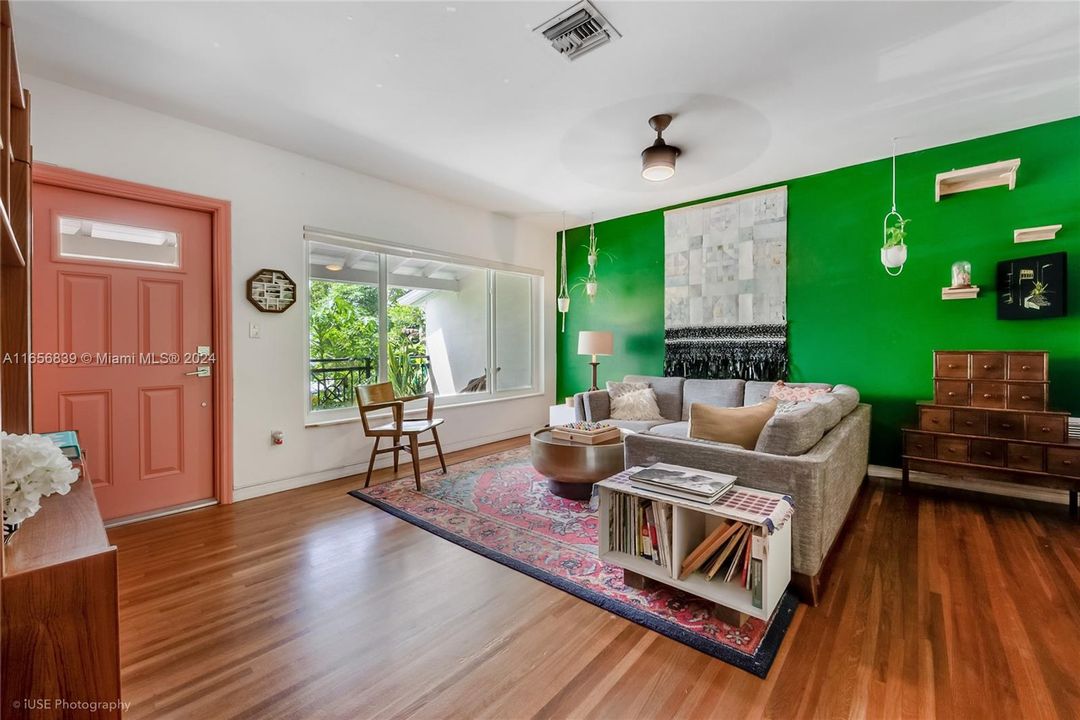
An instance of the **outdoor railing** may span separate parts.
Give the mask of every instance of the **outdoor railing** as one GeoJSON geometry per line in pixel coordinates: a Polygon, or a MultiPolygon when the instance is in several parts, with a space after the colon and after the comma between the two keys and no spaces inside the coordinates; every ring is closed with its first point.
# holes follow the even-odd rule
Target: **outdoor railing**
{"type": "Polygon", "coordinates": [[[355,401],[355,387],[377,382],[378,366],[376,358],[310,358],[310,380],[309,387],[312,409],[325,409],[351,406],[355,401]]]}

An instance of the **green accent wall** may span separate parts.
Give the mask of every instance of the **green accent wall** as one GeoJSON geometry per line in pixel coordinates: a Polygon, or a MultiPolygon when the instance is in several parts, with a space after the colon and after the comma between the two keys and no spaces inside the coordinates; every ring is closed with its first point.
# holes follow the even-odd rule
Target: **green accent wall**
{"type": "MultiPolygon", "coordinates": [[[[898,156],[898,209],[908,220],[909,261],[900,277],[889,277],[881,266],[882,218],[890,208],[890,162],[889,158],[719,196],[728,196],[779,185],[788,186],[788,309],[791,380],[851,384],[873,408],[871,463],[899,465],[902,426],[916,421],[915,402],[932,397],[932,351],[936,349],[1030,349],[1050,351],[1051,406],[1080,414],[1080,252],[1080,158],[1080,117],[898,156]],[[996,317],[995,266],[999,260],[1070,250],[1068,316],[1034,321],[999,321],[996,317]],[[933,200],[936,173],[1020,157],[1016,189],[1001,187],[977,190],[933,200]],[[970,260],[979,299],[941,301],[941,288],[949,284],[952,262],[970,260]],[[1056,240],[1014,245],[1013,229],[1062,223],[1056,240]]],[[[578,330],[613,330],[616,355],[600,359],[600,383],[629,373],[662,374],[664,352],[663,287],[663,208],[598,223],[600,295],[590,304],[582,286],[571,289],[572,301],[565,332],[557,332],[557,388],[560,399],[589,387],[589,359],[575,354],[578,330]]],[[[567,232],[568,273],[572,285],[587,274],[587,226],[567,232]]]]}

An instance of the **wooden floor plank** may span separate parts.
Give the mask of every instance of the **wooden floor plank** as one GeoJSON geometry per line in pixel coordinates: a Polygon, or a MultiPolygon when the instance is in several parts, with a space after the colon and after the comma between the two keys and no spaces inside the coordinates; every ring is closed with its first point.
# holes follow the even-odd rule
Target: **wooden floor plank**
{"type": "MultiPolygon", "coordinates": [[[[1056,507],[926,490],[900,496],[896,484],[872,480],[858,499],[853,521],[838,545],[836,571],[823,603],[815,609],[800,605],[768,679],[759,679],[405,523],[345,494],[362,482],[354,477],[238,503],[111,529],[110,538],[119,548],[123,683],[129,718],[537,718],[1046,717],[1080,717],[1080,681],[1075,670],[1080,636],[1080,527],[1056,507]]],[[[517,439],[451,455],[453,463],[524,445],[517,439]]]]}

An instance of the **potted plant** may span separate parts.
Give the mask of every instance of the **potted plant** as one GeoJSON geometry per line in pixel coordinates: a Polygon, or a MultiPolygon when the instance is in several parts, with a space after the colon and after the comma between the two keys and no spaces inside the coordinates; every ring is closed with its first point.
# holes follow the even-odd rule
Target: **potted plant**
{"type": "Polygon", "coordinates": [[[881,263],[889,270],[900,268],[905,264],[907,257],[907,247],[905,243],[906,231],[906,224],[910,221],[897,215],[896,223],[885,228],[885,234],[884,243],[881,249],[881,263]]]}

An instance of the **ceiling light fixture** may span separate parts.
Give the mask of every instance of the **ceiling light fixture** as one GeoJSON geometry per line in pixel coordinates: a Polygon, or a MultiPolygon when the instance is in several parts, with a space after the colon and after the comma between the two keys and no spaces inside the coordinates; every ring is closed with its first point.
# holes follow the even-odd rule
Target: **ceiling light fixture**
{"type": "Polygon", "coordinates": [[[334,262],[336,263],[329,263],[325,265],[325,269],[329,271],[336,272],[343,270],[343,264],[334,262]]]}
{"type": "Polygon", "coordinates": [[[653,115],[649,120],[649,125],[657,132],[657,137],[653,144],[642,151],[642,177],[648,181],[657,182],[667,180],[674,176],[677,157],[681,154],[681,150],[675,146],[667,145],[662,136],[662,132],[669,126],[672,120],[672,116],[668,114],[653,115]]]}

